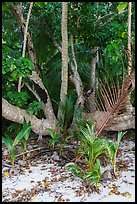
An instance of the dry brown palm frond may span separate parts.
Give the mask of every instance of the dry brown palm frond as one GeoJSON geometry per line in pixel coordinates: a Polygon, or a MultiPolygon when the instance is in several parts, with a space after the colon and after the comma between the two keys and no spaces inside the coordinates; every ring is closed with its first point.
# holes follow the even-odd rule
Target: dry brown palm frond
{"type": "MultiPolygon", "coordinates": [[[[134,83],[135,79],[135,73],[131,73],[133,74],[129,75],[122,80],[122,83],[120,87],[119,82],[116,83],[116,82],[112,84],[107,81],[104,83],[103,84],[100,80],[99,87],[99,94],[98,94],[96,102],[95,101],[97,111],[104,111],[104,116],[101,120],[100,124],[96,125],[98,126],[98,130],[97,128],[96,133],[98,135],[100,135],[105,128],[110,126],[111,125],[113,120],[116,116],[121,114],[126,110],[126,106],[127,98],[132,90],[133,88],[132,83],[134,83]]],[[[98,123],[99,123],[100,117],[100,115],[97,122],[98,123]]]]}

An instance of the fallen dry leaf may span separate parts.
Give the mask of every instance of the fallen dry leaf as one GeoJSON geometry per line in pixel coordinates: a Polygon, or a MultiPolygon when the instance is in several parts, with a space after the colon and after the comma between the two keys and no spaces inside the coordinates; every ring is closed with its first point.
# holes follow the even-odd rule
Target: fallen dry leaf
{"type": "Polygon", "coordinates": [[[76,195],[77,197],[81,196],[86,192],[83,190],[78,190],[80,191],[76,191],[76,195]]]}
{"type": "Polygon", "coordinates": [[[62,202],[62,200],[61,195],[58,199],[57,197],[57,202],[62,202]]]}
{"type": "Polygon", "coordinates": [[[4,172],[4,176],[9,176],[9,172],[5,171],[7,172],[4,172]]]}
{"type": "Polygon", "coordinates": [[[117,186],[113,184],[108,184],[108,187],[114,189],[112,190],[117,190],[117,186]]]}
{"type": "Polygon", "coordinates": [[[123,196],[127,198],[131,198],[132,196],[129,192],[125,192],[121,194],[123,196]]]}
{"type": "Polygon", "coordinates": [[[115,191],[114,189],[110,191],[109,194],[110,195],[115,194],[116,195],[120,195],[120,192],[116,190],[115,191]]]}
{"type": "Polygon", "coordinates": [[[51,183],[49,182],[44,182],[44,186],[45,188],[49,188],[51,185],[51,183]]]}
{"type": "Polygon", "coordinates": [[[31,200],[35,199],[36,196],[32,196],[31,199],[31,200]]]}

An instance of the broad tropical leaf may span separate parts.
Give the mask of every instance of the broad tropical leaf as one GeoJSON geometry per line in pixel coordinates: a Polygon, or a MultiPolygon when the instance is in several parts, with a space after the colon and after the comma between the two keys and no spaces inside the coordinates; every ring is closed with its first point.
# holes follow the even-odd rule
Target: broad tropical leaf
{"type": "Polygon", "coordinates": [[[2,140],[9,150],[11,150],[12,146],[12,140],[9,136],[8,134],[6,137],[3,137],[2,135],[2,140]]]}
{"type": "Polygon", "coordinates": [[[26,129],[26,127],[22,129],[18,135],[16,137],[13,143],[14,148],[22,139],[27,133],[31,128],[31,126],[28,126],[26,129]]]}

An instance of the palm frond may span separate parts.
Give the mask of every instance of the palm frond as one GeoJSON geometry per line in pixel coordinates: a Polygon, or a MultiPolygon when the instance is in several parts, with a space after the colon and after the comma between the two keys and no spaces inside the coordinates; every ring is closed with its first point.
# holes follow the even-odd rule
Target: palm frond
{"type": "Polygon", "coordinates": [[[129,75],[122,80],[122,82],[121,87],[118,81],[116,84],[116,82],[111,85],[110,85],[107,80],[106,83],[101,83],[101,81],[100,80],[99,89],[99,93],[95,104],[96,106],[96,110],[103,111],[104,111],[108,114],[104,114],[104,117],[102,122],[101,120],[101,125],[97,131],[96,132],[97,135],[100,135],[104,129],[105,128],[111,125],[112,125],[113,118],[122,113],[126,110],[126,106],[127,98],[132,90],[132,84],[135,79],[135,73],[131,73],[133,74],[129,75]]]}

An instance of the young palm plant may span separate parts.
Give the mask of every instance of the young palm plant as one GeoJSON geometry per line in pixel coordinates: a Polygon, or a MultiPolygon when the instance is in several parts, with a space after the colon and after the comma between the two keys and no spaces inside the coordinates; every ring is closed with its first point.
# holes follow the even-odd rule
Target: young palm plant
{"type": "MultiPolygon", "coordinates": [[[[24,153],[27,149],[27,142],[29,138],[31,131],[31,125],[30,120],[27,124],[27,122],[24,118],[23,127],[23,131],[24,129],[23,135],[24,135],[21,141],[21,143],[23,151],[24,153]],[[28,131],[25,131],[26,130],[28,131]]],[[[25,159],[25,157],[23,154],[23,159],[25,159]]]]}
{"type": "Polygon", "coordinates": [[[92,171],[95,164],[96,158],[104,151],[104,147],[102,138],[97,137],[94,132],[94,125],[93,123],[89,125],[90,124],[86,123],[86,128],[81,128],[79,133],[79,137],[81,142],[80,151],[87,155],[88,159],[89,167],[90,171],[92,171]]]}
{"type": "Polygon", "coordinates": [[[120,142],[122,138],[126,132],[122,133],[124,132],[119,132],[118,134],[117,141],[112,141],[110,142],[106,139],[104,139],[105,148],[109,159],[113,168],[113,171],[115,177],[116,175],[116,157],[117,153],[120,143],[120,142]]]}
{"type": "Polygon", "coordinates": [[[86,129],[81,128],[79,136],[82,142],[80,146],[80,152],[78,156],[76,157],[75,162],[78,162],[80,158],[85,154],[89,164],[89,169],[90,171],[85,174],[84,178],[90,178],[91,183],[97,184],[99,180],[100,176],[99,175],[99,170],[100,164],[97,158],[103,151],[107,151],[113,167],[114,173],[116,176],[116,156],[120,141],[124,134],[125,133],[119,132],[118,135],[117,142],[111,142],[111,143],[106,140],[105,140],[98,136],[100,136],[105,128],[110,126],[115,123],[114,122],[114,118],[122,113],[126,110],[126,100],[132,90],[132,84],[135,79],[135,75],[133,72],[131,75],[126,77],[122,82],[121,89],[119,83],[115,84],[117,85],[112,85],[112,87],[111,88],[107,81],[106,83],[106,87],[104,83],[100,83],[99,90],[100,95],[99,93],[98,99],[95,104],[96,106],[96,110],[102,111],[103,109],[104,117],[99,120],[100,118],[96,121],[96,125],[95,130],[93,125],[89,127],[88,123],[87,125],[86,123],[86,129]]]}
{"type": "MultiPolygon", "coordinates": [[[[122,79],[121,87],[119,82],[115,83],[110,83],[107,81],[103,83],[100,81],[99,85],[98,94],[96,97],[95,105],[94,109],[97,111],[95,113],[99,112],[98,113],[96,119],[96,121],[94,121],[95,127],[95,134],[96,136],[100,136],[106,128],[107,128],[118,123],[117,116],[119,115],[121,121],[123,116],[125,115],[121,114],[121,113],[125,112],[127,108],[127,98],[131,92],[134,87],[133,86],[135,79],[135,75],[134,71],[133,73],[122,79]]],[[[77,157],[77,161],[81,158],[83,154],[81,154],[77,157]]]]}
{"type": "Polygon", "coordinates": [[[87,122],[81,122],[79,128],[78,135],[80,142],[80,146],[78,150],[78,157],[75,159],[75,164],[68,167],[68,170],[70,170],[76,175],[88,181],[91,186],[97,186],[98,183],[100,179],[100,161],[98,158],[98,156],[102,154],[105,149],[104,142],[103,138],[97,137],[94,132],[94,125],[92,122],[91,124],[87,122]],[[83,169],[79,166],[76,163],[82,155],[83,156],[84,156],[87,162],[87,167],[83,172],[83,169]]]}
{"type": "Polygon", "coordinates": [[[21,141],[22,140],[23,151],[24,150],[26,149],[26,143],[30,134],[31,127],[30,123],[27,124],[24,118],[23,128],[22,129],[15,138],[13,142],[11,138],[9,135],[6,135],[6,137],[2,137],[2,139],[5,144],[10,151],[11,155],[12,166],[13,164],[14,166],[16,154],[15,152],[15,148],[21,141]]]}

